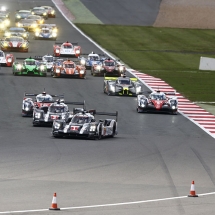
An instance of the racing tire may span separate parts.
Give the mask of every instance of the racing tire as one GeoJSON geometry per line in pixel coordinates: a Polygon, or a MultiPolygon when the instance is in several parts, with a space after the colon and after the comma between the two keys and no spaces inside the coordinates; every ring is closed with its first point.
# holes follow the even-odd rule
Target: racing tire
{"type": "Polygon", "coordinates": [[[141,113],[141,111],[139,107],[137,107],[136,111],[137,109],[137,113],[141,113]]]}
{"type": "Polygon", "coordinates": [[[109,136],[113,138],[116,134],[116,123],[114,123],[113,128],[113,132],[111,136],[109,136]]]}
{"type": "Polygon", "coordinates": [[[100,140],[102,139],[102,126],[100,124],[99,128],[98,135],[97,139],[100,140]]]}

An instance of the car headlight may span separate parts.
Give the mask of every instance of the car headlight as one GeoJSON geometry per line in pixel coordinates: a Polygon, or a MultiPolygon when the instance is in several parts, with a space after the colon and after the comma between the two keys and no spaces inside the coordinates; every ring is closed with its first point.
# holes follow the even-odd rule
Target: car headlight
{"type": "Polygon", "coordinates": [[[6,11],[6,7],[4,6],[2,6],[1,9],[1,11],[6,11]]]}
{"type": "Polygon", "coordinates": [[[5,36],[8,37],[12,36],[11,35],[11,33],[9,32],[5,32],[5,36]]]}
{"type": "Polygon", "coordinates": [[[16,18],[20,19],[22,17],[20,15],[16,15],[16,18]]]}
{"type": "Polygon", "coordinates": [[[96,68],[97,70],[101,70],[101,66],[99,64],[96,68]]]}
{"type": "Polygon", "coordinates": [[[84,74],[86,72],[84,70],[80,70],[80,74],[84,74]]]}
{"type": "Polygon", "coordinates": [[[53,28],[52,30],[53,32],[57,32],[59,30],[57,28],[53,28]]]}
{"type": "Polygon", "coordinates": [[[119,66],[119,71],[123,71],[124,67],[123,66],[119,66]]]}
{"type": "Polygon", "coordinates": [[[11,63],[9,62],[12,62],[12,58],[8,58],[7,61],[7,62],[11,63]]]}
{"type": "Polygon", "coordinates": [[[75,51],[76,54],[80,54],[80,50],[79,49],[75,51]]]}
{"type": "Polygon", "coordinates": [[[19,64],[15,67],[17,67],[17,70],[21,70],[22,69],[22,65],[20,64],[19,64]]]}
{"type": "Polygon", "coordinates": [[[5,23],[7,26],[10,25],[10,21],[11,20],[7,19],[6,18],[5,23]]]}
{"type": "Polygon", "coordinates": [[[43,13],[43,16],[46,16],[47,14],[48,13],[43,13]]]}
{"type": "Polygon", "coordinates": [[[40,24],[43,24],[44,22],[44,20],[39,20],[40,24]]]}
{"type": "Polygon", "coordinates": [[[141,86],[137,86],[139,87],[136,87],[136,93],[139,93],[141,90],[141,86]]]}
{"type": "Polygon", "coordinates": [[[53,10],[52,9],[51,14],[54,14],[56,12],[53,10]]]}
{"type": "Polygon", "coordinates": [[[81,59],[80,63],[83,65],[85,65],[86,61],[83,59],[81,59]]]}
{"type": "Polygon", "coordinates": [[[7,47],[8,45],[7,41],[6,43],[5,41],[3,44],[4,47],[7,47]]]}
{"type": "Polygon", "coordinates": [[[22,24],[21,23],[17,23],[17,24],[18,27],[22,27],[22,24]]]}
{"type": "Polygon", "coordinates": [[[60,73],[60,69],[58,67],[56,70],[56,73],[60,73]]]}
{"type": "Polygon", "coordinates": [[[57,37],[57,33],[55,32],[53,32],[52,35],[53,37],[57,37]]]}
{"type": "Polygon", "coordinates": [[[36,31],[38,32],[35,32],[35,36],[39,36],[40,32],[36,31]]]}
{"type": "Polygon", "coordinates": [[[35,12],[32,12],[32,14],[35,14],[35,12]]]}
{"type": "Polygon", "coordinates": [[[176,106],[173,105],[172,108],[174,111],[176,108],[176,106]]]}
{"type": "Polygon", "coordinates": [[[110,90],[113,92],[115,92],[115,87],[112,85],[110,85],[110,90]]]}
{"type": "Polygon", "coordinates": [[[61,128],[60,127],[60,123],[55,122],[54,124],[54,128],[57,129],[61,128]]]}
{"type": "Polygon", "coordinates": [[[40,68],[41,71],[45,70],[45,66],[43,65],[41,65],[40,68]]]}
{"type": "Polygon", "coordinates": [[[34,29],[35,28],[37,27],[37,24],[35,23],[31,25],[34,29]]]}
{"type": "Polygon", "coordinates": [[[56,49],[56,53],[60,53],[60,50],[58,49],[56,49]]]}
{"type": "Polygon", "coordinates": [[[96,131],[96,125],[91,125],[90,127],[90,131],[96,131]]]}
{"type": "Polygon", "coordinates": [[[22,37],[23,35],[23,37],[27,37],[27,33],[23,33],[22,37]]]}
{"type": "Polygon", "coordinates": [[[145,107],[145,103],[141,103],[141,107],[145,107]]]}
{"type": "Polygon", "coordinates": [[[0,25],[0,28],[4,28],[5,26],[2,22],[0,25]]]}
{"type": "Polygon", "coordinates": [[[35,118],[40,118],[41,117],[41,113],[36,113],[35,116],[35,118]]]}

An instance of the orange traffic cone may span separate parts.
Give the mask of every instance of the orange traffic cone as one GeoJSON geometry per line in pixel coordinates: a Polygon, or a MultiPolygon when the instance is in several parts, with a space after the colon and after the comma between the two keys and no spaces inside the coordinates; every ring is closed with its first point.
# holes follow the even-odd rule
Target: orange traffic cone
{"type": "Polygon", "coordinates": [[[54,193],[52,201],[52,204],[50,208],[48,209],[51,210],[59,210],[61,209],[57,207],[57,197],[56,193],[54,193]]]}
{"type": "Polygon", "coordinates": [[[188,197],[198,197],[198,195],[196,195],[194,182],[193,180],[191,184],[190,195],[189,193],[188,197]]]}

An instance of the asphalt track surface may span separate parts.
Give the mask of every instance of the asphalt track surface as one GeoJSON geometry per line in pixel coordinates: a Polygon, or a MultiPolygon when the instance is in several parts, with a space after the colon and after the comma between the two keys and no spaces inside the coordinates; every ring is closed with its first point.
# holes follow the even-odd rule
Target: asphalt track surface
{"type": "Polygon", "coordinates": [[[149,26],[153,25],[157,17],[161,0],[106,0],[80,0],[95,16],[105,24],[129,25],[149,26]]]}
{"type": "MultiPolygon", "coordinates": [[[[135,110],[136,98],[118,97],[109,97],[102,92],[103,78],[90,76],[89,71],[86,80],[70,79],[55,79],[51,77],[13,77],[11,68],[2,67],[0,73],[0,188],[0,213],[7,211],[23,211],[19,214],[55,214],[59,212],[47,211],[51,204],[53,193],[57,191],[57,199],[58,207],[65,209],[58,213],[65,214],[108,215],[117,214],[121,215],[164,214],[212,214],[215,208],[214,203],[214,195],[201,196],[197,198],[185,198],[162,201],[157,199],[185,196],[189,194],[191,181],[195,179],[196,194],[214,192],[215,182],[215,172],[214,139],[181,115],[147,114],[137,114],[135,110]],[[88,108],[100,111],[119,111],[118,136],[114,138],[104,139],[99,141],[79,139],[55,139],[50,136],[51,128],[40,128],[32,126],[32,118],[21,118],[21,105],[24,92],[40,93],[45,86],[47,93],[55,94],[64,93],[67,101],[80,101],[85,100],[88,108]],[[151,202],[140,202],[133,205],[128,202],[145,201],[147,200],[156,200],[151,202]],[[105,204],[125,203],[129,204],[108,206],[105,204]],[[93,206],[85,209],[81,206],[93,206]]],[[[57,12],[57,19],[48,19],[47,23],[56,23],[60,28],[58,41],[64,41],[79,42],[85,52],[101,52],[79,33],[57,12]]],[[[52,53],[53,41],[35,41],[31,39],[29,53],[13,53],[18,57],[25,57],[52,53]]],[[[41,4],[46,5],[52,5],[52,1],[23,1],[6,1],[12,12],[21,8],[30,8],[41,4]]]]}

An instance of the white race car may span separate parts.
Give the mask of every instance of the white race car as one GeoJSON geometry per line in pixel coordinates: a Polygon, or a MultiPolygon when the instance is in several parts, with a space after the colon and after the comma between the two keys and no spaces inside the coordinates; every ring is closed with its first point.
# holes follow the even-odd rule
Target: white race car
{"type": "Polygon", "coordinates": [[[42,58],[42,61],[46,63],[47,69],[47,71],[51,71],[52,68],[56,58],[51,55],[47,54],[48,55],[44,55],[42,58]]]}
{"type": "Polygon", "coordinates": [[[5,54],[1,49],[0,51],[0,65],[3,66],[12,67],[13,61],[14,63],[14,58],[13,54],[5,54]]]}

